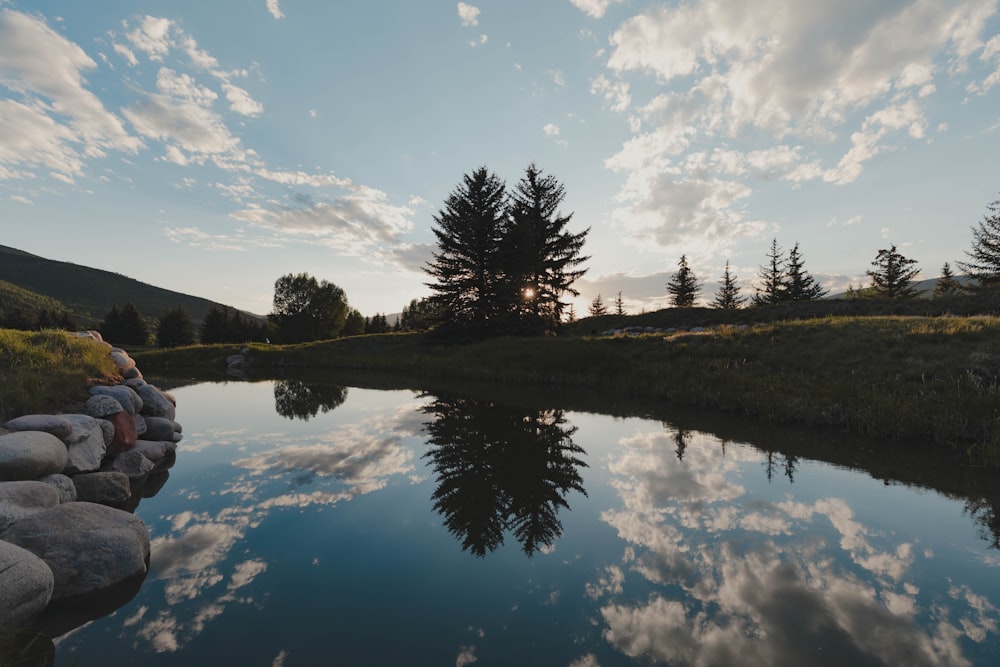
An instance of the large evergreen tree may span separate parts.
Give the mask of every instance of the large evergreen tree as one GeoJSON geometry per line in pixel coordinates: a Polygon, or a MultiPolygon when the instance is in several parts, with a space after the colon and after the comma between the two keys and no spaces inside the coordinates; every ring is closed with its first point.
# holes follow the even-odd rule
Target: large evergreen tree
{"type": "Polygon", "coordinates": [[[975,280],[978,288],[988,288],[1000,286],[1000,199],[987,205],[988,213],[977,227],[972,228],[973,236],[972,247],[970,251],[965,251],[970,260],[966,262],[957,262],[959,268],[975,280]]]}
{"type": "Polygon", "coordinates": [[[779,247],[775,237],[767,254],[768,262],[766,266],[761,266],[759,276],[763,284],[757,290],[752,299],[754,305],[768,305],[784,301],[786,288],[785,281],[785,264],[783,250],[779,247]]]}
{"type": "Polygon", "coordinates": [[[890,249],[879,249],[876,259],[872,263],[874,270],[866,271],[873,281],[871,286],[874,296],[882,298],[891,298],[895,299],[916,297],[919,293],[912,285],[920,271],[914,267],[916,261],[906,257],[897,252],[896,246],[892,245],[890,249]]]}
{"type": "Polygon", "coordinates": [[[688,265],[686,255],[682,255],[678,263],[678,269],[666,286],[667,291],[670,295],[670,303],[676,307],[691,307],[700,292],[700,287],[694,274],[688,265]]]}
{"type": "Polygon", "coordinates": [[[433,291],[431,299],[442,326],[456,326],[476,334],[482,334],[497,323],[504,309],[503,291],[501,286],[500,251],[506,224],[505,183],[484,166],[463,177],[462,183],[446,198],[445,207],[433,218],[437,226],[433,230],[438,246],[425,270],[434,280],[426,285],[433,291]]]}
{"type": "Polygon", "coordinates": [[[226,309],[221,309],[215,306],[211,306],[205,316],[199,329],[199,339],[202,344],[211,344],[229,342],[229,317],[226,309]]]}
{"type": "Polygon", "coordinates": [[[608,309],[600,294],[598,294],[591,303],[588,310],[589,316],[602,316],[608,314],[608,309]]]}
{"type": "Polygon", "coordinates": [[[580,255],[589,229],[574,234],[566,230],[573,214],[563,215],[557,210],[565,197],[565,187],[551,175],[545,175],[535,164],[530,164],[510,196],[510,221],[503,245],[503,263],[506,289],[505,298],[511,300],[520,331],[537,333],[558,327],[568,303],[561,300],[564,295],[579,296],[578,292],[572,284],[587,271],[579,267],[590,257],[580,255]]]}
{"type": "Polygon", "coordinates": [[[730,310],[741,308],[746,301],[746,297],[741,296],[736,276],[731,273],[729,260],[727,260],[720,287],[715,296],[712,305],[717,308],[730,310]]]}
{"type": "Polygon", "coordinates": [[[793,301],[807,301],[821,298],[827,293],[804,268],[804,263],[799,250],[799,244],[796,242],[789,254],[784,273],[782,300],[793,301]]]}
{"type": "Polygon", "coordinates": [[[183,307],[178,305],[176,309],[168,310],[159,318],[156,335],[157,345],[163,348],[167,348],[193,344],[195,340],[195,334],[193,325],[189,315],[183,307]]]}

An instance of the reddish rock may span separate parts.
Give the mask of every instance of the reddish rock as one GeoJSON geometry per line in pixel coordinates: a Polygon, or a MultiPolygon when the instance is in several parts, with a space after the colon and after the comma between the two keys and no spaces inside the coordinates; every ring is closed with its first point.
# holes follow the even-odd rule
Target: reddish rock
{"type": "Polygon", "coordinates": [[[115,426],[115,433],[111,443],[108,448],[108,454],[118,454],[128,450],[135,446],[137,439],[137,433],[134,419],[126,411],[122,411],[104,418],[115,426]]]}

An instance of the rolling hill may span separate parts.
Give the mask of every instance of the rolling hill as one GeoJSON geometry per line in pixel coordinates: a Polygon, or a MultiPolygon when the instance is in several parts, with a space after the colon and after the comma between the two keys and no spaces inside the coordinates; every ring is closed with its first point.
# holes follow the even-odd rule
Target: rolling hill
{"type": "MultiPolygon", "coordinates": [[[[9,283],[0,293],[8,303],[37,303],[51,309],[55,305],[53,301],[61,303],[80,326],[91,327],[100,322],[114,304],[120,309],[130,300],[142,316],[152,321],[168,310],[181,306],[186,310],[197,329],[211,307],[226,308],[225,304],[153,286],[114,272],[44,258],[16,249],[0,245],[0,280],[9,283]]],[[[263,316],[243,311],[247,317],[260,320],[263,316]]]]}

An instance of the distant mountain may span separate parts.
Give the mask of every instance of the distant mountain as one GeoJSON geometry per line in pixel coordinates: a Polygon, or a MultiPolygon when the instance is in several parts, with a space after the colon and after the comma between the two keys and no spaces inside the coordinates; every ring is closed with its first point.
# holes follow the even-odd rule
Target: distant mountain
{"type": "MultiPolygon", "coordinates": [[[[16,249],[0,245],[0,279],[30,293],[34,293],[34,297],[6,286],[0,293],[8,304],[23,301],[39,303],[50,309],[54,304],[38,297],[46,297],[61,303],[80,326],[92,327],[100,322],[114,304],[120,309],[130,300],[140,314],[152,321],[157,319],[166,311],[181,306],[186,310],[197,329],[211,307],[225,308],[225,304],[149,285],[117,273],[44,258],[16,249]]],[[[248,317],[259,320],[262,316],[242,311],[248,317]]]]}
{"type": "MultiPolygon", "coordinates": [[[[939,278],[932,278],[915,282],[912,286],[918,291],[921,298],[931,298],[939,278]]],[[[974,282],[973,279],[965,275],[956,275],[955,278],[961,285],[966,286],[974,282]]],[[[824,298],[833,299],[842,299],[846,297],[846,292],[841,292],[836,294],[828,295],[824,298]]],[[[866,287],[870,286],[870,282],[859,286],[866,287]]]]}

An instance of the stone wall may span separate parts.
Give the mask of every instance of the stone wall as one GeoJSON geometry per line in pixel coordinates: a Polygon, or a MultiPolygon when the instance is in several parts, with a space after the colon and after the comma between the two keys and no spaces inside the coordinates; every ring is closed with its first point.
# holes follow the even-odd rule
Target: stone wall
{"type": "Polygon", "coordinates": [[[77,333],[107,348],[123,380],[119,385],[92,387],[80,414],[38,414],[21,416],[4,423],[0,433],[0,631],[20,629],[36,623],[48,608],[144,578],[149,564],[149,529],[132,513],[142,497],[154,495],[163,485],[174,462],[182,428],[175,420],[176,400],[169,394],[146,382],[128,353],[103,341],[98,332],[77,333]]]}

